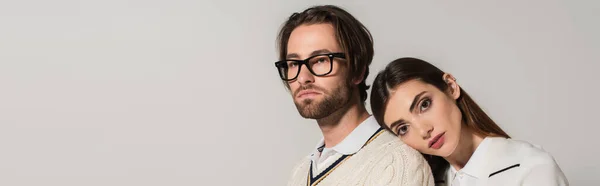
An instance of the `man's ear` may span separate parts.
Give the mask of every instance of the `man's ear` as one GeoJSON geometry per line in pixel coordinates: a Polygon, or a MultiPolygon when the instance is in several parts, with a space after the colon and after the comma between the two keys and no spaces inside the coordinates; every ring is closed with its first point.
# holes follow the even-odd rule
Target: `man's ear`
{"type": "Polygon", "coordinates": [[[366,68],[363,68],[359,76],[358,76],[354,78],[353,79],[352,83],[355,85],[357,85],[361,83],[362,82],[366,72],[366,68]]]}
{"type": "Polygon", "coordinates": [[[460,87],[457,83],[456,80],[451,74],[445,73],[442,78],[447,85],[448,89],[446,92],[447,92],[447,94],[455,100],[459,98],[460,96],[460,87]]]}

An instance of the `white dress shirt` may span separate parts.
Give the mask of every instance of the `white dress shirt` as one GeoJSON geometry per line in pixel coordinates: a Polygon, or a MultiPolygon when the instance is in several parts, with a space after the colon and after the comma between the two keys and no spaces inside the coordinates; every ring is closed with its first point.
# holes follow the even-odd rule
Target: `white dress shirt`
{"type": "Polygon", "coordinates": [[[313,172],[318,174],[328,167],[340,158],[345,155],[351,155],[359,151],[367,141],[380,127],[376,120],[372,115],[358,126],[347,136],[339,143],[333,147],[329,148],[325,148],[324,139],[323,137],[316,147],[315,151],[312,153],[310,158],[312,162],[313,166],[313,172]]]}
{"type": "Polygon", "coordinates": [[[552,156],[539,146],[522,141],[497,137],[486,137],[479,145],[465,166],[461,170],[456,170],[451,165],[447,172],[446,177],[446,184],[453,186],[516,186],[569,186],[568,182],[564,174],[552,156]]]}

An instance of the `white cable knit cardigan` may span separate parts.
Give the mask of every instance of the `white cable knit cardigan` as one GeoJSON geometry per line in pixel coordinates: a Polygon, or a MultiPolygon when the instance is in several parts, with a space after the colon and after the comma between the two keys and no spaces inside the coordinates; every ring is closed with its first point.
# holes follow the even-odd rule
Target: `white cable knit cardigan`
{"type": "MultiPolygon", "coordinates": [[[[434,180],[431,174],[431,170],[426,161],[420,153],[406,145],[396,136],[391,133],[386,131],[342,163],[320,182],[316,185],[321,186],[389,186],[434,186],[434,180]]],[[[307,186],[310,163],[310,157],[306,157],[299,163],[293,169],[291,178],[288,183],[288,186],[307,186]]]]}

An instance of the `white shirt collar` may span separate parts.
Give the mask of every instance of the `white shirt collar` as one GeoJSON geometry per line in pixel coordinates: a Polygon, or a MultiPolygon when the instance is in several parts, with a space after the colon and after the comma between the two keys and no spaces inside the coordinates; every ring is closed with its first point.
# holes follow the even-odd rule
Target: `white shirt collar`
{"type": "MultiPolygon", "coordinates": [[[[345,155],[349,155],[358,152],[367,141],[380,127],[376,120],[373,116],[370,116],[360,124],[347,136],[339,143],[335,146],[331,148],[333,150],[338,153],[345,155]]],[[[324,144],[324,138],[321,138],[320,142],[317,144],[314,155],[318,154],[319,148],[323,148],[324,144]]]]}
{"type": "Polygon", "coordinates": [[[454,175],[458,172],[461,172],[475,178],[479,179],[487,177],[485,169],[487,164],[489,163],[486,158],[487,156],[488,149],[490,148],[490,144],[492,139],[491,137],[487,137],[482,140],[482,141],[478,146],[471,157],[468,161],[466,165],[459,171],[458,171],[452,166],[450,166],[450,168],[452,175],[454,175]]]}

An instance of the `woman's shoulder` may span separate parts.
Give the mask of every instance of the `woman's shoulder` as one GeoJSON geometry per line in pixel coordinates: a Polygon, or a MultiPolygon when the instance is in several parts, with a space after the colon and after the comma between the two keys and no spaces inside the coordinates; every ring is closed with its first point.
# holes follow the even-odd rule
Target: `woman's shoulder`
{"type": "Polygon", "coordinates": [[[554,157],[540,145],[523,140],[516,139],[495,137],[491,139],[494,140],[494,145],[501,148],[497,150],[501,150],[505,156],[515,158],[520,160],[522,166],[527,165],[533,166],[541,164],[552,164],[556,163],[554,157]]]}
{"type": "Polygon", "coordinates": [[[511,168],[516,168],[521,170],[514,172],[515,174],[522,175],[521,180],[523,184],[538,185],[568,185],[568,182],[563,172],[554,157],[540,145],[535,144],[527,141],[521,140],[501,138],[493,138],[494,144],[493,151],[490,153],[496,153],[494,158],[499,159],[493,168],[498,170],[491,174],[494,174],[505,171],[511,168]],[[510,167],[502,169],[498,169],[508,165],[512,165],[510,167]]]}

